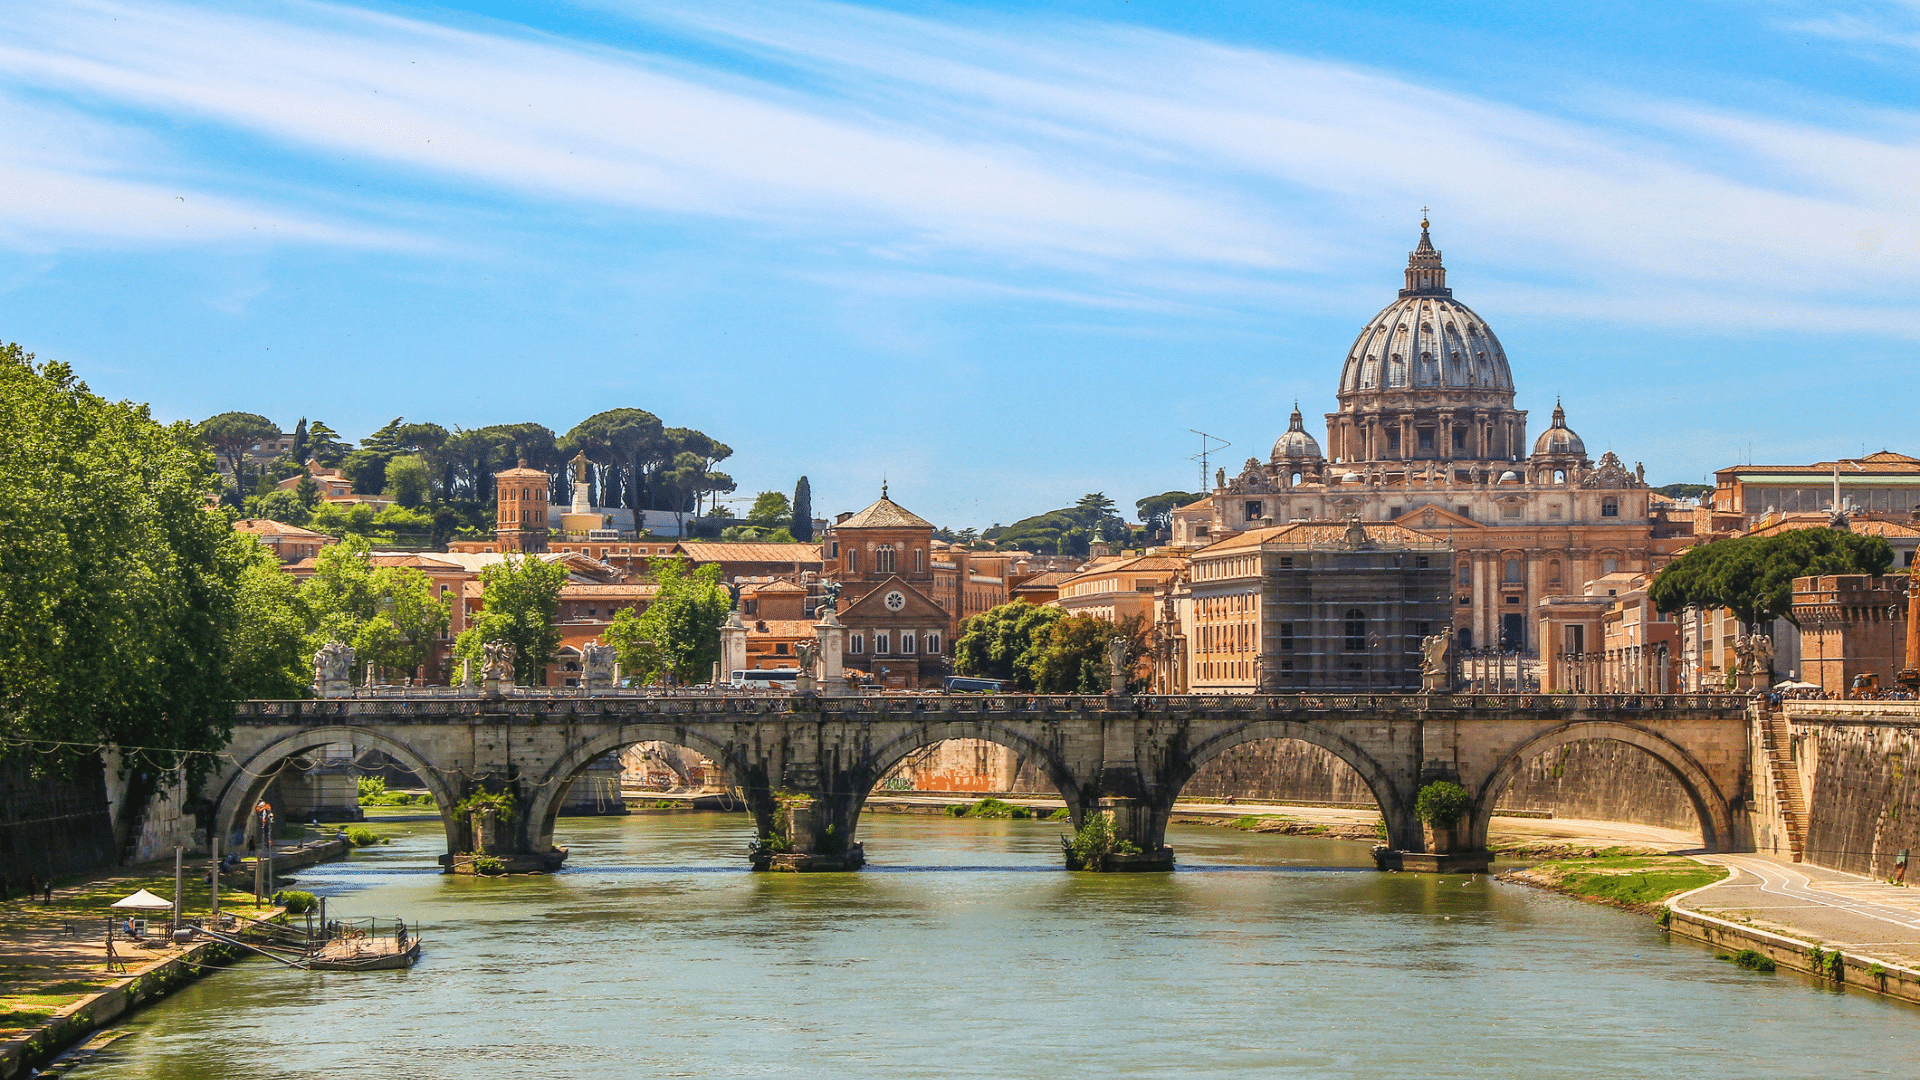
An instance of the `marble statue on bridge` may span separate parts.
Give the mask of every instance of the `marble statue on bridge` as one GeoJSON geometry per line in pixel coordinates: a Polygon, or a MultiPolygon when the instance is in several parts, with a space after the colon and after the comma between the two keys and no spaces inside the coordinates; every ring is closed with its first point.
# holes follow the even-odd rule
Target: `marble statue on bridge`
{"type": "Polygon", "coordinates": [[[1442,692],[1447,689],[1448,666],[1447,657],[1451,635],[1443,633],[1423,638],[1420,647],[1421,653],[1422,693],[1442,692]]]}
{"type": "Polygon", "coordinates": [[[351,669],[355,659],[355,651],[349,646],[339,641],[331,641],[319,648],[314,655],[314,688],[317,697],[324,698],[345,696],[351,692],[350,679],[351,669]]]}

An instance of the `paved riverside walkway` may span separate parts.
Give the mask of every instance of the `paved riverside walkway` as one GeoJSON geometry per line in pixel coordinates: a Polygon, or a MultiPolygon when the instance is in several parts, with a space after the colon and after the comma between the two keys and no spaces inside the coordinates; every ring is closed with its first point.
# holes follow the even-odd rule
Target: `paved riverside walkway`
{"type": "Polygon", "coordinates": [[[1891,964],[1920,969],[1920,889],[1897,886],[1863,876],[1751,854],[1696,855],[1702,861],[1726,866],[1737,871],[1726,880],[1690,894],[1682,902],[1685,908],[1833,949],[1870,956],[1891,964]]]}

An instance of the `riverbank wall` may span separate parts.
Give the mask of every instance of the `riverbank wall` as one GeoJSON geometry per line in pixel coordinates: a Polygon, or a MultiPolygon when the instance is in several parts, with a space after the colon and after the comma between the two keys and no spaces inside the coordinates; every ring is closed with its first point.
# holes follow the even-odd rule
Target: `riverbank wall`
{"type": "Polygon", "coordinates": [[[226,966],[245,955],[241,948],[206,940],[168,958],[151,962],[95,993],[58,1010],[34,1030],[0,1043],[0,1080],[27,1077],[88,1036],[144,1004],[163,998],[215,969],[226,966]]]}
{"type": "Polygon", "coordinates": [[[1732,952],[1750,949],[1772,959],[1778,966],[1840,985],[1861,989],[1914,1004],[1920,1004],[1920,971],[1880,961],[1870,956],[1842,953],[1836,966],[1830,958],[1834,953],[1817,950],[1813,943],[1729,921],[1684,907],[1686,894],[1669,902],[1667,929],[1673,935],[1732,952]],[[1822,957],[1821,967],[1816,968],[1814,956],[1822,957]]]}
{"type": "MultiPolygon", "coordinates": [[[[1623,743],[1598,740],[1570,744],[1526,763],[1498,804],[1496,812],[1525,812],[1530,815],[1617,821],[1692,831],[1700,829],[1693,805],[1670,771],[1645,752],[1623,743]]],[[[1213,802],[1237,801],[1311,805],[1378,807],[1371,790],[1351,767],[1326,750],[1302,741],[1271,739],[1238,746],[1203,766],[1180,792],[1182,799],[1213,802]]],[[[914,753],[882,781],[875,794],[1055,795],[1056,789],[1032,761],[1012,749],[982,740],[955,738],[914,753]]]]}
{"type": "MultiPolygon", "coordinates": [[[[1789,772],[1781,786],[1771,783],[1764,722],[1754,724],[1753,829],[1757,848],[1783,858],[1790,858],[1793,833],[1803,833],[1802,862],[1885,880],[1893,875],[1901,851],[1920,855],[1920,702],[1792,701],[1783,710],[1788,745],[1772,761],[1789,772]],[[1804,807],[1804,822],[1788,822],[1797,809],[1781,802],[1783,793],[1789,802],[1797,795],[1804,807]]],[[[1909,881],[1920,875],[1920,869],[1909,869],[1909,881]]]]}

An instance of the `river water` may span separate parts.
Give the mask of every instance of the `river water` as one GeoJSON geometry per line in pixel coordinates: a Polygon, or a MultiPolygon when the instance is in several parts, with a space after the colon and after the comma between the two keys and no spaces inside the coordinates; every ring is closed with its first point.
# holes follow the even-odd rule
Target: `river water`
{"type": "Polygon", "coordinates": [[[1668,943],[1648,919],[1482,878],[1377,874],[1363,844],[1195,827],[1170,829],[1181,867],[1174,875],[1094,876],[1060,870],[1058,824],[867,814],[860,824],[871,862],[857,875],[751,875],[741,867],[748,830],[740,815],[664,815],[562,820],[559,841],[573,850],[567,870],[554,876],[487,881],[438,874],[438,824],[375,824],[395,842],[303,873],[301,886],[329,896],[331,913],[404,917],[427,934],[423,962],[405,973],[304,973],[251,961],[202,981],[122,1023],[133,1032],[70,1077],[151,1080],[379,1077],[1018,1077],[1249,1076],[1702,1077],[1911,1076],[1920,1009],[1822,988],[1794,975],[1745,973],[1691,943],[1668,943]]]}

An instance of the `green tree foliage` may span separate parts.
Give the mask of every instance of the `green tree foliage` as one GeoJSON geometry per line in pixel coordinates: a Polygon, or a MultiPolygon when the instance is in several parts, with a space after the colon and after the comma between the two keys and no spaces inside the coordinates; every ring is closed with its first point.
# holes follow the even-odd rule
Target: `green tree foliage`
{"type": "Polygon", "coordinates": [[[410,509],[416,509],[428,502],[433,494],[433,479],[425,459],[417,454],[398,456],[387,464],[385,493],[393,497],[397,505],[410,509]]]}
{"type": "Polygon", "coordinates": [[[1124,542],[1129,534],[1126,524],[1115,514],[1112,501],[1099,492],[1084,495],[1075,505],[1020,520],[1000,531],[988,530],[999,550],[1023,549],[1045,554],[1086,556],[1094,539],[1102,539],[1112,543],[1124,542]]]}
{"type": "Polygon", "coordinates": [[[1697,546],[1664,568],[1649,587],[1649,597],[1659,611],[1671,614],[1690,606],[1705,608],[1726,607],[1747,626],[1781,617],[1791,620],[1792,579],[1804,576],[1838,574],[1883,574],[1892,563],[1892,550],[1884,539],[1828,528],[1793,529],[1770,536],[1729,538],[1697,546]]]}
{"type": "Polygon", "coordinates": [[[283,569],[275,555],[251,535],[237,534],[239,574],[236,595],[236,617],[230,641],[231,669],[235,696],[245,699],[292,699],[306,696],[311,680],[311,653],[306,647],[308,613],[297,580],[283,569]]]}
{"type": "Polygon", "coordinates": [[[309,506],[303,502],[296,491],[277,490],[261,496],[251,496],[247,501],[246,512],[248,516],[286,523],[297,526],[305,526],[312,516],[309,506]]]}
{"type": "Polygon", "coordinates": [[[1677,499],[1696,499],[1705,494],[1714,490],[1711,485],[1697,484],[1675,483],[1651,489],[1654,493],[1677,499]]]}
{"type": "Polygon", "coordinates": [[[234,492],[236,500],[245,495],[246,451],[266,439],[278,439],[280,426],[262,415],[240,412],[227,412],[208,418],[199,425],[198,432],[201,438],[228,463],[235,486],[234,492]]]}
{"type": "Polygon", "coordinates": [[[954,643],[955,673],[965,676],[998,679],[1030,693],[1036,689],[1034,666],[1039,659],[1052,624],[1065,617],[1065,612],[1059,608],[1039,606],[1016,601],[1001,605],[971,617],[962,624],[960,636],[954,643]]]}
{"type": "Polygon", "coordinates": [[[652,413],[634,408],[617,408],[592,415],[568,432],[560,450],[583,452],[597,467],[601,495],[598,505],[644,508],[636,501],[641,494],[646,476],[658,462],[666,448],[665,430],[661,421],[652,413]]]}
{"type": "Polygon", "coordinates": [[[769,528],[751,525],[727,527],[720,532],[719,539],[723,541],[736,542],[788,543],[797,542],[785,527],[769,528]]]}
{"type": "Polygon", "coordinates": [[[477,673],[487,641],[505,641],[514,647],[514,682],[519,685],[544,685],[546,670],[559,646],[560,634],[553,626],[561,591],[568,577],[565,564],[530,555],[511,556],[482,570],[483,597],[481,614],[456,640],[455,655],[471,662],[477,673]]]}
{"type": "Polygon", "coordinates": [[[1128,640],[1127,663],[1129,690],[1141,689],[1145,680],[1136,674],[1137,661],[1147,653],[1149,629],[1144,616],[1134,615],[1115,621],[1088,615],[1069,615],[1051,623],[1043,641],[1037,643],[1037,656],[1032,663],[1034,689],[1044,693],[1106,693],[1109,688],[1107,649],[1110,640],[1117,635],[1128,640]]]}
{"type": "Polygon", "coordinates": [[[782,493],[770,491],[763,491],[758,494],[747,516],[749,524],[767,529],[784,528],[792,521],[792,508],[787,496],[782,493]]]}
{"type": "Polygon", "coordinates": [[[320,502],[320,493],[318,485],[309,472],[303,474],[301,480],[294,490],[299,501],[310,511],[320,502]]]}
{"type": "Polygon", "coordinates": [[[408,675],[426,663],[450,620],[450,601],[435,594],[431,577],[412,567],[374,566],[369,543],[362,537],[350,535],[324,548],[316,560],[315,572],[302,589],[308,627],[305,655],[309,660],[317,649],[331,640],[350,644],[356,651],[356,677],[371,665],[376,674],[408,675]]]}
{"type": "Polygon", "coordinates": [[[142,803],[163,770],[182,765],[195,786],[216,760],[209,755],[226,743],[230,730],[238,583],[247,565],[247,546],[205,502],[217,484],[206,442],[186,425],[161,426],[141,406],[98,398],[62,363],[39,364],[16,344],[0,349],[0,616],[0,735],[70,744],[36,760],[56,768],[89,755],[99,745],[124,747],[134,785],[129,803],[142,803]]]}
{"type": "Polygon", "coordinates": [[[720,656],[719,628],[733,605],[729,591],[720,583],[721,566],[710,564],[690,569],[677,559],[655,559],[648,566],[659,591],[645,611],[636,615],[631,609],[621,610],[605,634],[607,642],[618,650],[624,670],[636,685],[646,685],[664,679],[683,684],[704,681],[720,656]]]}
{"type": "Polygon", "coordinates": [[[1139,520],[1151,531],[1171,531],[1171,511],[1202,498],[1203,494],[1173,490],[1138,500],[1135,504],[1139,520]]]}
{"type": "Polygon", "coordinates": [[[306,459],[315,460],[321,467],[332,468],[338,467],[348,454],[354,449],[353,445],[340,439],[337,433],[322,421],[315,420],[308,426],[306,440],[306,459]]]}
{"type": "Polygon", "coordinates": [[[808,477],[803,475],[798,480],[791,504],[792,508],[791,524],[788,531],[797,540],[803,542],[812,542],[814,534],[810,484],[808,477]]]}

